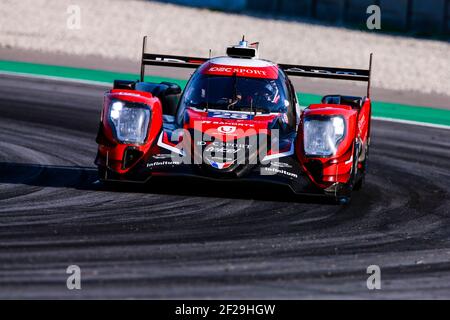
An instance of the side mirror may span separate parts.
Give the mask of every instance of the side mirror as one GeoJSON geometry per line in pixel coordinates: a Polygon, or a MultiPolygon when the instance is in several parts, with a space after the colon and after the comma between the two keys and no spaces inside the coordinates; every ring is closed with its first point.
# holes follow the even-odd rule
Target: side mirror
{"type": "Polygon", "coordinates": [[[339,95],[327,95],[322,98],[322,103],[325,104],[341,104],[341,96],[339,95]]]}
{"type": "Polygon", "coordinates": [[[167,86],[168,87],[165,91],[166,95],[176,95],[181,94],[182,91],[180,86],[178,84],[167,82],[161,82],[161,84],[163,84],[167,86]]]}
{"type": "Polygon", "coordinates": [[[113,85],[113,89],[122,89],[131,90],[135,90],[136,81],[122,80],[114,80],[113,85]]]}

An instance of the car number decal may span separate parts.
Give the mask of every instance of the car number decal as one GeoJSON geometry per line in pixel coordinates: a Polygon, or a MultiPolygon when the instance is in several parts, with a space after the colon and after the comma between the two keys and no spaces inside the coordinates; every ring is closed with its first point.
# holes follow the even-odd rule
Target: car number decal
{"type": "Polygon", "coordinates": [[[212,112],[208,112],[208,117],[217,118],[227,119],[242,120],[251,120],[253,119],[253,115],[249,114],[241,113],[225,112],[221,112],[213,111],[212,112]]]}

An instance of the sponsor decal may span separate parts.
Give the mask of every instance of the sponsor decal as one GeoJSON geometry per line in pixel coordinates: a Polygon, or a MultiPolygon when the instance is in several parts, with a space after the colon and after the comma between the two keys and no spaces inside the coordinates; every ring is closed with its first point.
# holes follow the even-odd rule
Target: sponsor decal
{"type": "Polygon", "coordinates": [[[205,146],[205,151],[209,153],[214,153],[214,154],[218,153],[223,154],[227,154],[232,155],[238,153],[242,150],[249,150],[253,147],[252,146],[247,144],[235,143],[229,142],[231,143],[217,142],[219,141],[212,142],[208,144],[207,142],[203,141],[198,141],[197,144],[199,146],[205,146]]]}
{"type": "Polygon", "coordinates": [[[358,122],[358,126],[359,128],[363,128],[364,127],[366,123],[366,119],[364,113],[361,118],[358,122]]]}
{"type": "Polygon", "coordinates": [[[228,157],[225,155],[223,156],[213,156],[209,158],[206,159],[208,160],[212,160],[220,162],[225,162],[223,161],[228,162],[236,162],[236,160],[238,160],[233,157],[228,157]]]}
{"type": "Polygon", "coordinates": [[[267,76],[267,72],[264,70],[253,68],[240,67],[236,67],[212,66],[214,67],[210,67],[207,71],[207,73],[220,73],[233,74],[235,73],[241,75],[252,75],[267,76]]]}
{"type": "Polygon", "coordinates": [[[294,173],[285,170],[281,170],[276,168],[269,167],[268,167],[261,168],[267,172],[271,173],[280,174],[294,178],[298,178],[298,175],[294,173]]]}
{"type": "Polygon", "coordinates": [[[213,112],[208,112],[208,117],[217,118],[227,119],[242,120],[253,120],[254,116],[250,114],[242,113],[227,112],[223,112],[211,111],[213,112]]]}
{"type": "Polygon", "coordinates": [[[135,93],[131,92],[124,92],[118,91],[120,92],[114,92],[114,95],[125,96],[139,97],[143,97],[141,96],[143,95],[135,93]]]}
{"type": "MultiPolygon", "coordinates": [[[[265,165],[271,161],[294,154],[294,143],[290,142],[290,149],[283,148],[281,153],[278,152],[280,147],[279,133],[277,129],[271,129],[270,142],[267,136],[261,134],[257,135],[254,129],[255,123],[242,123],[243,127],[247,126],[246,130],[252,130],[252,135],[236,139],[233,139],[241,128],[238,127],[242,124],[229,121],[200,120],[196,122],[194,134],[191,138],[191,132],[185,129],[178,129],[171,135],[170,139],[179,141],[177,145],[171,145],[163,141],[164,133],[161,133],[158,142],[158,146],[171,151],[171,161],[162,161],[153,163],[149,162],[148,167],[161,166],[167,166],[183,164],[210,164],[219,167],[230,165],[233,163],[244,164],[256,164],[260,163],[265,165]],[[202,124],[210,124],[211,130],[216,134],[223,135],[228,139],[218,138],[208,133],[205,136],[202,131],[202,124]],[[268,154],[268,150],[269,142],[271,147],[271,155],[268,154]],[[221,133],[217,132],[220,126],[221,133]],[[183,140],[177,138],[183,136],[183,140]],[[208,159],[215,163],[211,164],[208,159]]],[[[163,153],[159,153],[152,159],[161,160],[165,160],[166,158],[163,153]]],[[[280,163],[278,167],[287,168],[288,164],[280,163]]],[[[268,171],[265,174],[276,174],[268,171]]]]}
{"type": "Polygon", "coordinates": [[[154,159],[169,159],[171,158],[171,154],[156,154],[152,156],[154,159]]]}
{"type": "Polygon", "coordinates": [[[218,153],[233,154],[237,153],[242,149],[238,148],[235,149],[231,148],[217,147],[211,146],[209,146],[205,148],[205,151],[211,153],[218,153]]]}
{"type": "Polygon", "coordinates": [[[230,166],[238,161],[241,163],[245,162],[245,150],[250,149],[251,145],[241,143],[227,142],[223,142],[215,141],[210,143],[203,141],[197,141],[197,146],[204,147],[203,154],[206,163],[217,169],[225,169],[230,167],[230,166]]]}
{"type": "Polygon", "coordinates": [[[236,127],[234,126],[221,126],[217,128],[218,132],[225,134],[231,134],[235,132],[236,131],[236,127]]]}
{"type": "Polygon", "coordinates": [[[228,162],[218,162],[208,159],[207,160],[211,166],[215,168],[220,170],[229,168],[230,166],[236,162],[236,160],[228,162]]]}
{"type": "Polygon", "coordinates": [[[256,126],[252,123],[247,123],[229,122],[220,121],[210,120],[203,120],[202,119],[201,124],[222,125],[236,126],[247,127],[254,127],[256,126]]]}
{"type": "Polygon", "coordinates": [[[204,146],[208,145],[209,146],[213,146],[217,148],[230,148],[234,149],[241,148],[249,149],[253,146],[252,145],[240,143],[228,142],[215,141],[210,143],[206,141],[197,141],[197,145],[200,146],[204,146]]]}
{"type": "Polygon", "coordinates": [[[187,56],[184,60],[180,59],[171,58],[161,57],[157,57],[153,60],[158,61],[173,63],[186,63],[201,64],[205,62],[207,60],[192,59],[188,57],[187,56]]]}
{"type": "Polygon", "coordinates": [[[271,164],[271,165],[275,167],[284,168],[292,168],[292,165],[285,163],[273,161],[269,163],[271,164]]]}
{"type": "Polygon", "coordinates": [[[170,58],[160,57],[156,57],[155,60],[156,61],[170,62],[181,63],[186,63],[186,61],[185,60],[170,58]]]}
{"type": "Polygon", "coordinates": [[[266,65],[268,66],[236,66],[217,64],[212,63],[206,66],[201,72],[205,74],[215,75],[232,76],[235,74],[239,77],[264,78],[267,79],[278,79],[278,68],[275,66],[266,65]]]}
{"type": "Polygon", "coordinates": [[[181,163],[182,162],[170,161],[155,161],[157,162],[153,162],[147,163],[147,168],[150,168],[158,166],[167,166],[180,165],[181,163]]]}
{"type": "Polygon", "coordinates": [[[357,75],[357,73],[349,71],[338,71],[334,72],[329,70],[315,69],[305,69],[298,67],[293,67],[285,70],[287,72],[303,72],[318,73],[327,74],[346,75],[357,75]]]}

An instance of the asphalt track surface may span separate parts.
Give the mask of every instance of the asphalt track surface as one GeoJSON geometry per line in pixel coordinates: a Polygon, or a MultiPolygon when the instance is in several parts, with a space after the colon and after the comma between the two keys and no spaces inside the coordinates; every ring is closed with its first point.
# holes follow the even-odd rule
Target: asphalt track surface
{"type": "Polygon", "coordinates": [[[450,130],[374,121],[370,165],[366,187],[357,193],[349,206],[327,204],[313,198],[300,198],[279,187],[260,185],[215,184],[185,180],[155,180],[146,187],[129,186],[118,190],[109,190],[96,183],[97,177],[93,163],[96,151],[95,137],[104,88],[78,84],[0,75],[0,298],[287,298],[450,298],[450,130]],[[80,266],[82,273],[82,290],[69,291],[66,287],[66,267],[73,264],[80,266]],[[368,265],[379,265],[381,269],[382,290],[369,291],[366,286],[368,265]]]}

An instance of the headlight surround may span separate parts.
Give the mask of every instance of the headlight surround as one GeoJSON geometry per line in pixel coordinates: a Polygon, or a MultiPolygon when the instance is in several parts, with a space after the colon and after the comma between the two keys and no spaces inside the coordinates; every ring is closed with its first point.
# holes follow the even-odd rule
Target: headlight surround
{"type": "Polygon", "coordinates": [[[149,108],[142,104],[119,101],[112,101],[109,110],[109,117],[115,132],[116,138],[122,143],[139,144],[143,144],[146,139],[151,115],[149,108]]]}
{"type": "Polygon", "coordinates": [[[321,157],[334,155],[340,142],[344,136],[346,130],[344,117],[339,116],[311,116],[304,119],[304,128],[303,132],[304,138],[304,151],[307,156],[317,156],[321,157]]]}

